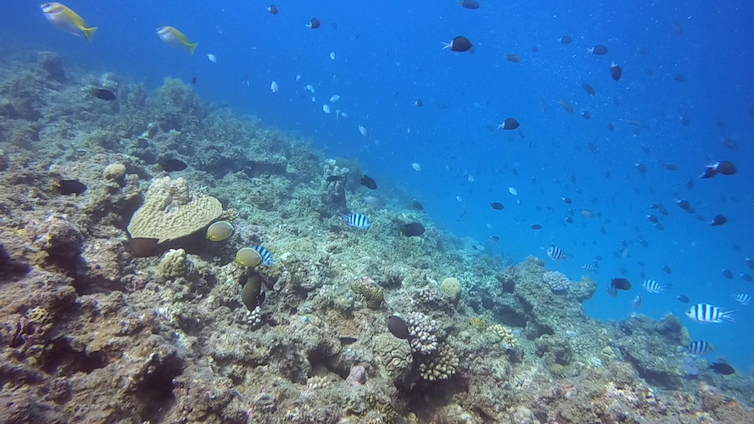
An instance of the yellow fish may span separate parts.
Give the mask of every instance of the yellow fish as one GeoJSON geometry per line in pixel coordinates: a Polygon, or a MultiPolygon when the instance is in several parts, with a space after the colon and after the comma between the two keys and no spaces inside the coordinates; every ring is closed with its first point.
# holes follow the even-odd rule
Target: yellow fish
{"type": "Polygon", "coordinates": [[[192,55],[196,47],[197,47],[198,43],[191,43],[187,37],[182,32],[171,26],[162,26],[157,29],[158,36],[168,45],[174,48],[182,49],[183,48],[187,48],[192,55]]]}
{"type": "Polygon", "coordinates": [[[97,29],[97,27],[88,27],[86,22],[76,13],[67,7],[59,3],[46,3],[40,6],[46,18],[56,27],[66,32],[76,35],[80,35],[83,33],[86,38],[90,41],[93,34],[97,29]]]}

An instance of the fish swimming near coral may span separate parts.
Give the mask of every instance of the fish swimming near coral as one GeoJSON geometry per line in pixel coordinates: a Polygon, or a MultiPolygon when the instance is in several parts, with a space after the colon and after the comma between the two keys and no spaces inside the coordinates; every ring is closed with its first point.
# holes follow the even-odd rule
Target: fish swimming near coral
{"type": "Polygon", "coordinates": [[[693,320],[702,323],[721,323],[725,320],[735,322],[735,318],[729,316],[737,311],[725,311],[718,307],[708,304],[697,304],[687,311],[685,315],[693,320]]]}
{"type": "Polygon", "coordinates": [[[627,279],[623,278],[615,278],[611,280],[611,287],[613,287],[618,290],[622,290],[626,291],[630,290],[632,286],[631,284],[627,279]]]}
{"type": "Polygon", "coordinates": [[[77,196],[82,194],[87,191],[87,186],[76,179],[70,180],[61,179],[58,183],[59,192],[63,195],[72,195],[72,194],[77,196]]]}
{"type": "Polygon", "coordinates": [[[367,175],[362,175],[359,180],[360,184],[372,190],[376,190],[377,186],[376,181],[367,175]]]}
{"type": "Polygon", "coordinates": [[[154,238],[132,238],[126,243],[125,247],[125,251],[129,253],[135,257],[146,257],[155,256],[157,252],[158,239],[154,238]]]}
{"type": "Polygon", "coordinates": [[[117,97],[112,91],[105,89],[96,88],[92,88],[91,92],[93,96],[99,99],[109,101],[113,101],[117,99],[117,97]]]}
{"type": "Polygon", "coordinates": [[[192,56],[198,44],[190,42],[187,36],[177,29],[170,26],[163,26],[158,28],[157,29],[157,34],[164,43],[173,48],[180,49],[187,49],[192,56]]]}
{"type": "Polygon", "coordinates": [[[417,222],[406,224],[402,227],[401,232],[402,235],[407,237],[418,236],[422,235],[426,231],[423,225],[417,222]]]}
{"type": "Polygon", "coordinates": [[[371,220],[367,216],[363,214],[354,213],[349,215],[343,214],[342,217],[345,222],[350,226],[359,229],[366,229],[370,228],[371,224],[371,220]]]}
{"type": "Polygon", "coordinates": [[[718,374],[727,375],[731,375],[735,373],[735,369],[730,365],[724,362],[719,361],[711,364],[710,365],[710,369],[712,369],[714,373],[718,374]]]}
{"type": "Polygon", "coordinates": [[[266,297],[266,293],[262,289],[262,284],[261,277],[256,274],[248,277],[243,285],[242,294],[242,301],[249,311],[254,311],[256,307],[262,305],[266,297]]]}
{"type": "Polygon", "coordinates": [[[91,41],[92,36],[98,27],[89,27],[83,19],[71,9],[61,4],[53,2],[41,5],[41,9],[49,22],[59,29],[74,35],[84,35],[88,41],[91,41]]]}
{"type": "Polygon", "coordinates": [[[386,323],[389,331],[397,338],[404,340],[407,340],[411,338],[411,334],[405,321],[401,318],[397,316],[393,315],[388,318],[386,323]]]}
{"type": "Polygon", "coordinates": [[[158,164],[161,168],[167,172],[176,172],[185,170],[187,168],[187,164],[179,159],[171,158],[164,158],[160,160],[159,159],[158,164]]]}

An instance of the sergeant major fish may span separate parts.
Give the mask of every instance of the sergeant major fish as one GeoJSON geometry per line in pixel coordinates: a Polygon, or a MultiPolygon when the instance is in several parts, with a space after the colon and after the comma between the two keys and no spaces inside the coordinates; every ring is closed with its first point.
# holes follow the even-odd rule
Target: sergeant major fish
{"type": "Polygon", "coordinates": [[[652,293],[660,293],[664,291],[665,289],[666,288],[655,280],[651,279],[646,279],[642,284],[642,286],[647,292],[652,293]]]}
{"type": "Polygon", "coordinates": [[[556,260],[566,260],[571,258],[572,256],[566,253],[561,249],[553,245],[547,250],[547,254],[551,259],[556,260]]]}
{"type": "Polygon", "coordinates": [[[702,323],[722,323],[724,319],[735,323],[735,318],[729,316],[737,311],[725,311],[718,307],[708,304],[697,304],[687,311],[686,315],[693,320],[702,323]]]}
{"type": "Polygon", "coordinates": [[[690,343],[686,348],[690,354],[699,355],[703,355],[707,353],[711,352],[716,349],[713,345],[708,342],[701,340],[695,340],[690,343]]]}
{"type": "Polygon", "coordinates": [[[262,258],[262,263],[267,266],[275,265],[276,261],[273,257],[271,252],[262,245],[256,245],[251,247],[258,252],[262,258]]]}
{"type": "Polygon", "coordinates": [[[732,296],[735,300],[745,306],[747,306],[751,303],[752,299],[752,296],[748,294],[736,292],[732,296]]]}
{"type": "Polygon", "coordinates": [[[371,225],[371,222],[369,218],[363,214],[354,213],[349,215],[343,214],[342,216],[349,226],[359,229],[369,229],[371,225]]]}

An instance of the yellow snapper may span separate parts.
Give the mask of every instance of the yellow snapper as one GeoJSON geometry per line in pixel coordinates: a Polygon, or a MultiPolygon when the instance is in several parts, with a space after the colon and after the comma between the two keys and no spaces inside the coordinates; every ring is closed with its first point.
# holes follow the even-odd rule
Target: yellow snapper
{"type": "Polygon", "coordinates": [[[90,41],[93,34],[97,29],[97,27],[88,27],[86,22],[76,13],[62,4],[58,3],[46,3],[41,5],[41,9],[48,20],[56,27],[66,32],[76,35],[84,35],[90,41]]]}
{"type": "Polygon", "coordinates": [[[196,47],[197,47],[198,43],[191,43],[187,37],[182,32],[171,26],[162,26],[157,29],[158,36],[168,45],[178,49],[187,48],[191,55],[193,54],[196,47]]]}

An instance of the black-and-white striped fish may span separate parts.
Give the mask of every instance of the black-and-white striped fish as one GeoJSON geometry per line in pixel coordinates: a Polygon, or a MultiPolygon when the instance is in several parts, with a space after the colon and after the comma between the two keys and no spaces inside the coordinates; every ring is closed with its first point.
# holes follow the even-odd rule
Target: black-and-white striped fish
{"type": "Polygon", "coordinates": [[[259,253],[263,260],[263,264],[267,266],[275,265],[276,261],[273,257],[271,252],[267,249],[261,245],[256,245],[251,247],[259,253]]]}
{"type": "Polygon", "coordinates": [[[747,306],[751,303],[752,299],[752,296],[748,294],[735,292],[732,296],[735,300],[743,305],[747,306]]]}
{"type": "Polygon", "coordinates": [[[342,215],[344,221],[346,221],[349,226],[359,229],[367,229],[371,226],[371,222],[369,218],[363,214],[354,213],[349,215],[342,215]]]}
{"type": "Polygon", "coordinates": [[[588,272],[598,272],[598,265],[595,263],[590,263],[582,265],[582,268],[588,272]]]}
{"type": "Polygon", "coordinates": [[[652,293],[660,293],[664,291],[665,289],[666,288],[655,280],[651,279],[646,279],[642,284],[642,286],[647,292],[652,293]]]}
{"type": "Polygon", "coordinates": [[[702,323],[722,323],[724,319],[735,323],[735,319],[729,315],[737,311],[725,311],[718,307],[708,304],[697,304],[687,311],[686,315],[693,320],[702,323]]]}
{"type": "Polygon", "coordinates": [[[608,285],[607,290],[606,290],[609,296],[612,297],[617,297],[618,292],[617,288],[613,285],[608,285]]]}
{"type": "Polygon", "coordinates": [[[571,258],[572,256],[566,253],[561,249],[553,245],[547,250],[547,254],[551,259],[556,260],[566,260],[571,258]]]}
{"type": "Polygon", "coordinates": [[[700,340],[696,340],[691,342],[689,346],[686,347],[689,353],[697,355],[703,355],[710,352],[714,351],[715,347],[711,344],[705,341],[700,340]]]}

